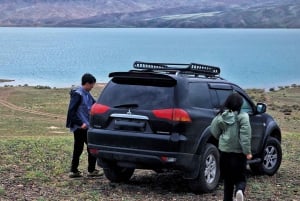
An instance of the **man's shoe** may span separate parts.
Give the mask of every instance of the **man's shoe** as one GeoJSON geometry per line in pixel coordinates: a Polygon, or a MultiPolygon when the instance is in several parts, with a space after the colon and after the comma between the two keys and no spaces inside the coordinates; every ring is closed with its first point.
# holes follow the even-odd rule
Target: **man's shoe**
{"type": "Polygon", "coordinates": [[[242,190],[238,190],[236,194],[236,201],[244,201],[244,196],[242,190]]]}
{"type": "Polygon", "coordinates": [[[100,172],[99,170],[95,170],[91,172],[88,172],[87,176],[90,177],[98,177],[103,175],[103,172],[100,172]]]}
{"type": "Polygon", "coordinates": [[[69,174],[69,178],[75,178],[82,177],[82,173],[79,171],[75,172],[70,172],[69,174]]]}

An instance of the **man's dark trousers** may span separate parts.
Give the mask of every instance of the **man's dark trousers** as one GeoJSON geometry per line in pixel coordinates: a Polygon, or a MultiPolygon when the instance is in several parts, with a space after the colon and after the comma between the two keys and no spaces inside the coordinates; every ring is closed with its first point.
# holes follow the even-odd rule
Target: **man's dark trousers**
{"type": "MultiPolygon", "coordinates": [[[[81,128],[74,130],[74,145],[72,163],[71,168],[71,172],[78,172],[78,169],[80,157],[83,151],[84,145],[85,143],[87,146],[87,129],[79,129],[81,128]]],[[[95,169],[96,162],[96,158],[92,156],[88,149],[87,148],[88,156],[88,172],[93,172],[95,169]]]]}

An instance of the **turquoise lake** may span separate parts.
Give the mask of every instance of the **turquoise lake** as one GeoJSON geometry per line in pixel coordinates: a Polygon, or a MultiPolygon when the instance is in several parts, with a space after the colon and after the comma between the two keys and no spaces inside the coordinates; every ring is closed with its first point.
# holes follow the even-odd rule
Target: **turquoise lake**
{"type": "Polygon", "coordinates": [[[266,88],[296,84],[300,84],[300,29],[193,29],[127,28],[7,28],[1,27],[0,32],[0,79],[11,79],[16,81],[1,84],[1,86],[8,85],[39,85],[55,87],[67,87],[80,84],[81,74],[88,72],[94,74],[98,82],[108,82],[108,72],[130,70],[134,61],[185,63],[193,62],[217,66],[221,67],[221,77],[236,83],[245,88],[266,88]]]}

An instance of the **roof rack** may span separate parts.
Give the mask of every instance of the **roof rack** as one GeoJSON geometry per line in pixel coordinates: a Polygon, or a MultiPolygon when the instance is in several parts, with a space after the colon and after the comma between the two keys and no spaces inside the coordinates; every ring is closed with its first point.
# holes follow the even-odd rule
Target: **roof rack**
{"type": "Polygon", "coordinates": [[[187,74],[199,75],[203,75],[207,77],[214,77],[219,75],[220,73],[220,68],[218,67],[203,64],[193,63],[188,64],[178,63],[154,63],[137,61],[133,63],[133,67],[136,69],[150,71],[160,71],[187,74]]]}

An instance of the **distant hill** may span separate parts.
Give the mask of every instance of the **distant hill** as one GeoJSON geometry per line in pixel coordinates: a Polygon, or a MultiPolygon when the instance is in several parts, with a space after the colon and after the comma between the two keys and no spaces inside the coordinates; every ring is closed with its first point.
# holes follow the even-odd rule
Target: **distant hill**
{"type": "Polygon", "coordinates": [[[215,1],[208,0],[0,0],[0,26],[24,26],[69,27],[173,27],[196,28],[279,28],[300,28],[300,0],[213,0],[215,1]]]}

